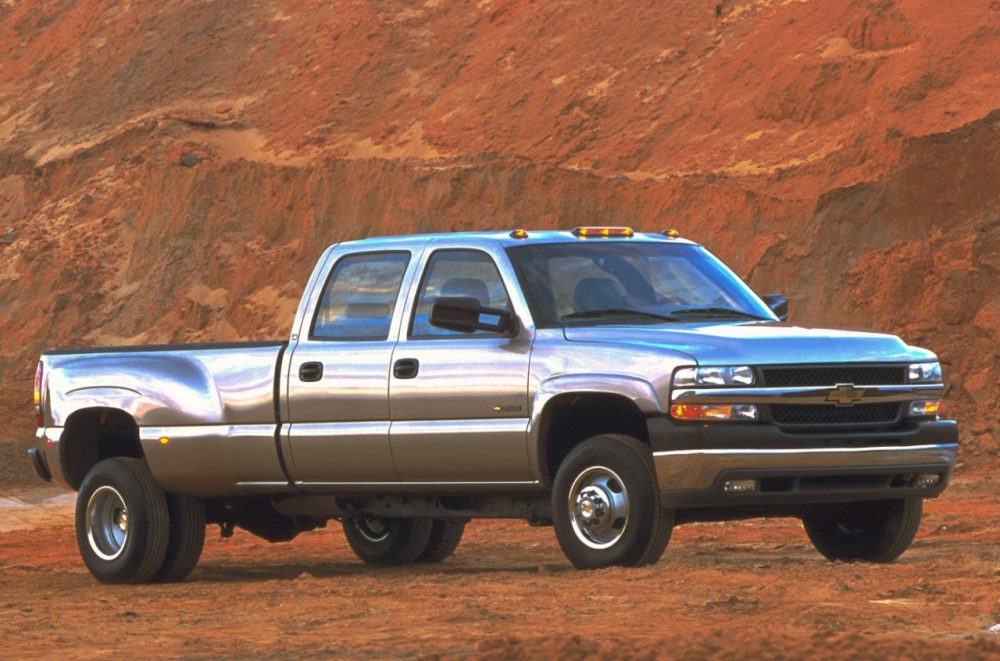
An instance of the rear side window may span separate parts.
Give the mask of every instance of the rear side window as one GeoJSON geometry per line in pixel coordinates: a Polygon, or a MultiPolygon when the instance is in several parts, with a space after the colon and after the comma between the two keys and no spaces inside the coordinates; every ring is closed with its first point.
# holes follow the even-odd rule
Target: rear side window
{"type": "Polygon", "coordinates": [[[483,330],[468,334],[432,326],[429,322],[429,316],[434,300],[439,297],[468,297],[476,299],[482,306],[510,310],[508,295],[499,272],[492,258],[485,253],[469,250],[442,250],[435,253],[428,262],[412,322],[410,338],[425,338],[446,336],[465,337],[494,336],[498,334],[483,330]]]}
{"type": "Polygon", "coordinates": [[[327,281],[314,320],[311,335],[311,339],[346,340],[383,340],[388,338],[391,320],[401,284],[410,258],[409,252],[385,252],[348,255],[338,261],[327,281]]]}

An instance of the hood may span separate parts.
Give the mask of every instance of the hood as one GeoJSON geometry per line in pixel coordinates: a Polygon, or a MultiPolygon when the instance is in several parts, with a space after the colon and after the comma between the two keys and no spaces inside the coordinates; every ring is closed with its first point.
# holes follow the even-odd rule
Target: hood
{"type": "Polygon", "coordinates": [[[781,322],[669,324],[651,326],[615,325],[565,327],[564,332],[567,341],[622,344],[673,350],[690,355],[701,365],[828,363],[881,362],[904,362],[936,359],[933,353],[909,346],[896,336],[862,331],[804,327],[781,322]]]}

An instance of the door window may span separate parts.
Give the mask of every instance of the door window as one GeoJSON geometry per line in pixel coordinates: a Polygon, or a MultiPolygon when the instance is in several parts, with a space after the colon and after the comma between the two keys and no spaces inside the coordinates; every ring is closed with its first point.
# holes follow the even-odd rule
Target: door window
{"type": "Polygon", "coordinates": [[[440,337],[466,337],[499,336],[495,332],[480,330],[468,334],[432,326],[429,322],[429,316],[434,300],[439,297],[468,297],[476,299],[482,306],[510,310],[509,298],[496,265],[490,256],[479,251],[463,250],[442,250],[433,254],[427,264],[412,323],[410,337],[415,338],[440,337]]]}
{"type": "Polygon", "coordinates": [[[313,324],[311,338],[327,340],[385,340],[388,336],[392,317],[398,294],[410,257],[409,252],[387,252],[348,255],[338,261],[327,281],[313,324]]]}

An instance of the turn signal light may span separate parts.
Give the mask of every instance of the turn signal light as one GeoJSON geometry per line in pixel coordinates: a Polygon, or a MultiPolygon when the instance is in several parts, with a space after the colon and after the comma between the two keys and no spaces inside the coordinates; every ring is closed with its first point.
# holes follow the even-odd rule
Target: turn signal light
{"type": "Polygon", "coordinates": [[[634,237],[634,231],[629,227],[578,227],[571,231],[576,236],[582,238],[587,238],[596,237],[600,238],[613,237],[634,237]]]}
{"type": "Polygon", "coordinates": [[[941,406],[941,400],[921,400],[917,401],[911,402],[909,410],[909,415],[913,417],[935,416],[940,410],[941,406]]]}
{"type": "Polygon", "coordinates": [[[689,404],[673,404],[670,408],[671,417],[681,420],[722,420],[745,421],[755,421],[758,417],[757,406],[745,404],[723,405],[709,404],[705,405],[689,404]]]}

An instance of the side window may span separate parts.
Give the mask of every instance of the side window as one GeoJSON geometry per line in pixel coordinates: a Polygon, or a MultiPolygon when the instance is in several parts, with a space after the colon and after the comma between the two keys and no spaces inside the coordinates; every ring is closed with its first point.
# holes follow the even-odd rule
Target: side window
{"type": "Polygon", "coordinates": [[[467,337],[494,336],[498,334],[487,331],[477,331],[471,334],[448,330],[433,326],[429,322],[431,307],[436,298],[455,296],[476,298],[483,306],[510,310],[510,305],[507,293],[498,270],[491,257],[482,252],[466,250],[443,250],[432,254],[425,270],[411,327],[410,338],[450,336],[467,337]]]}
{"type": "Polygon", "coordinates": [[[311,335],[312,339],[350,340],[383,340],[388,337],[391,319],[402,281],[409,259],[409,252],[388,252],[348,255],[338,261],[327,281],[314,320],[311,335]]]}

